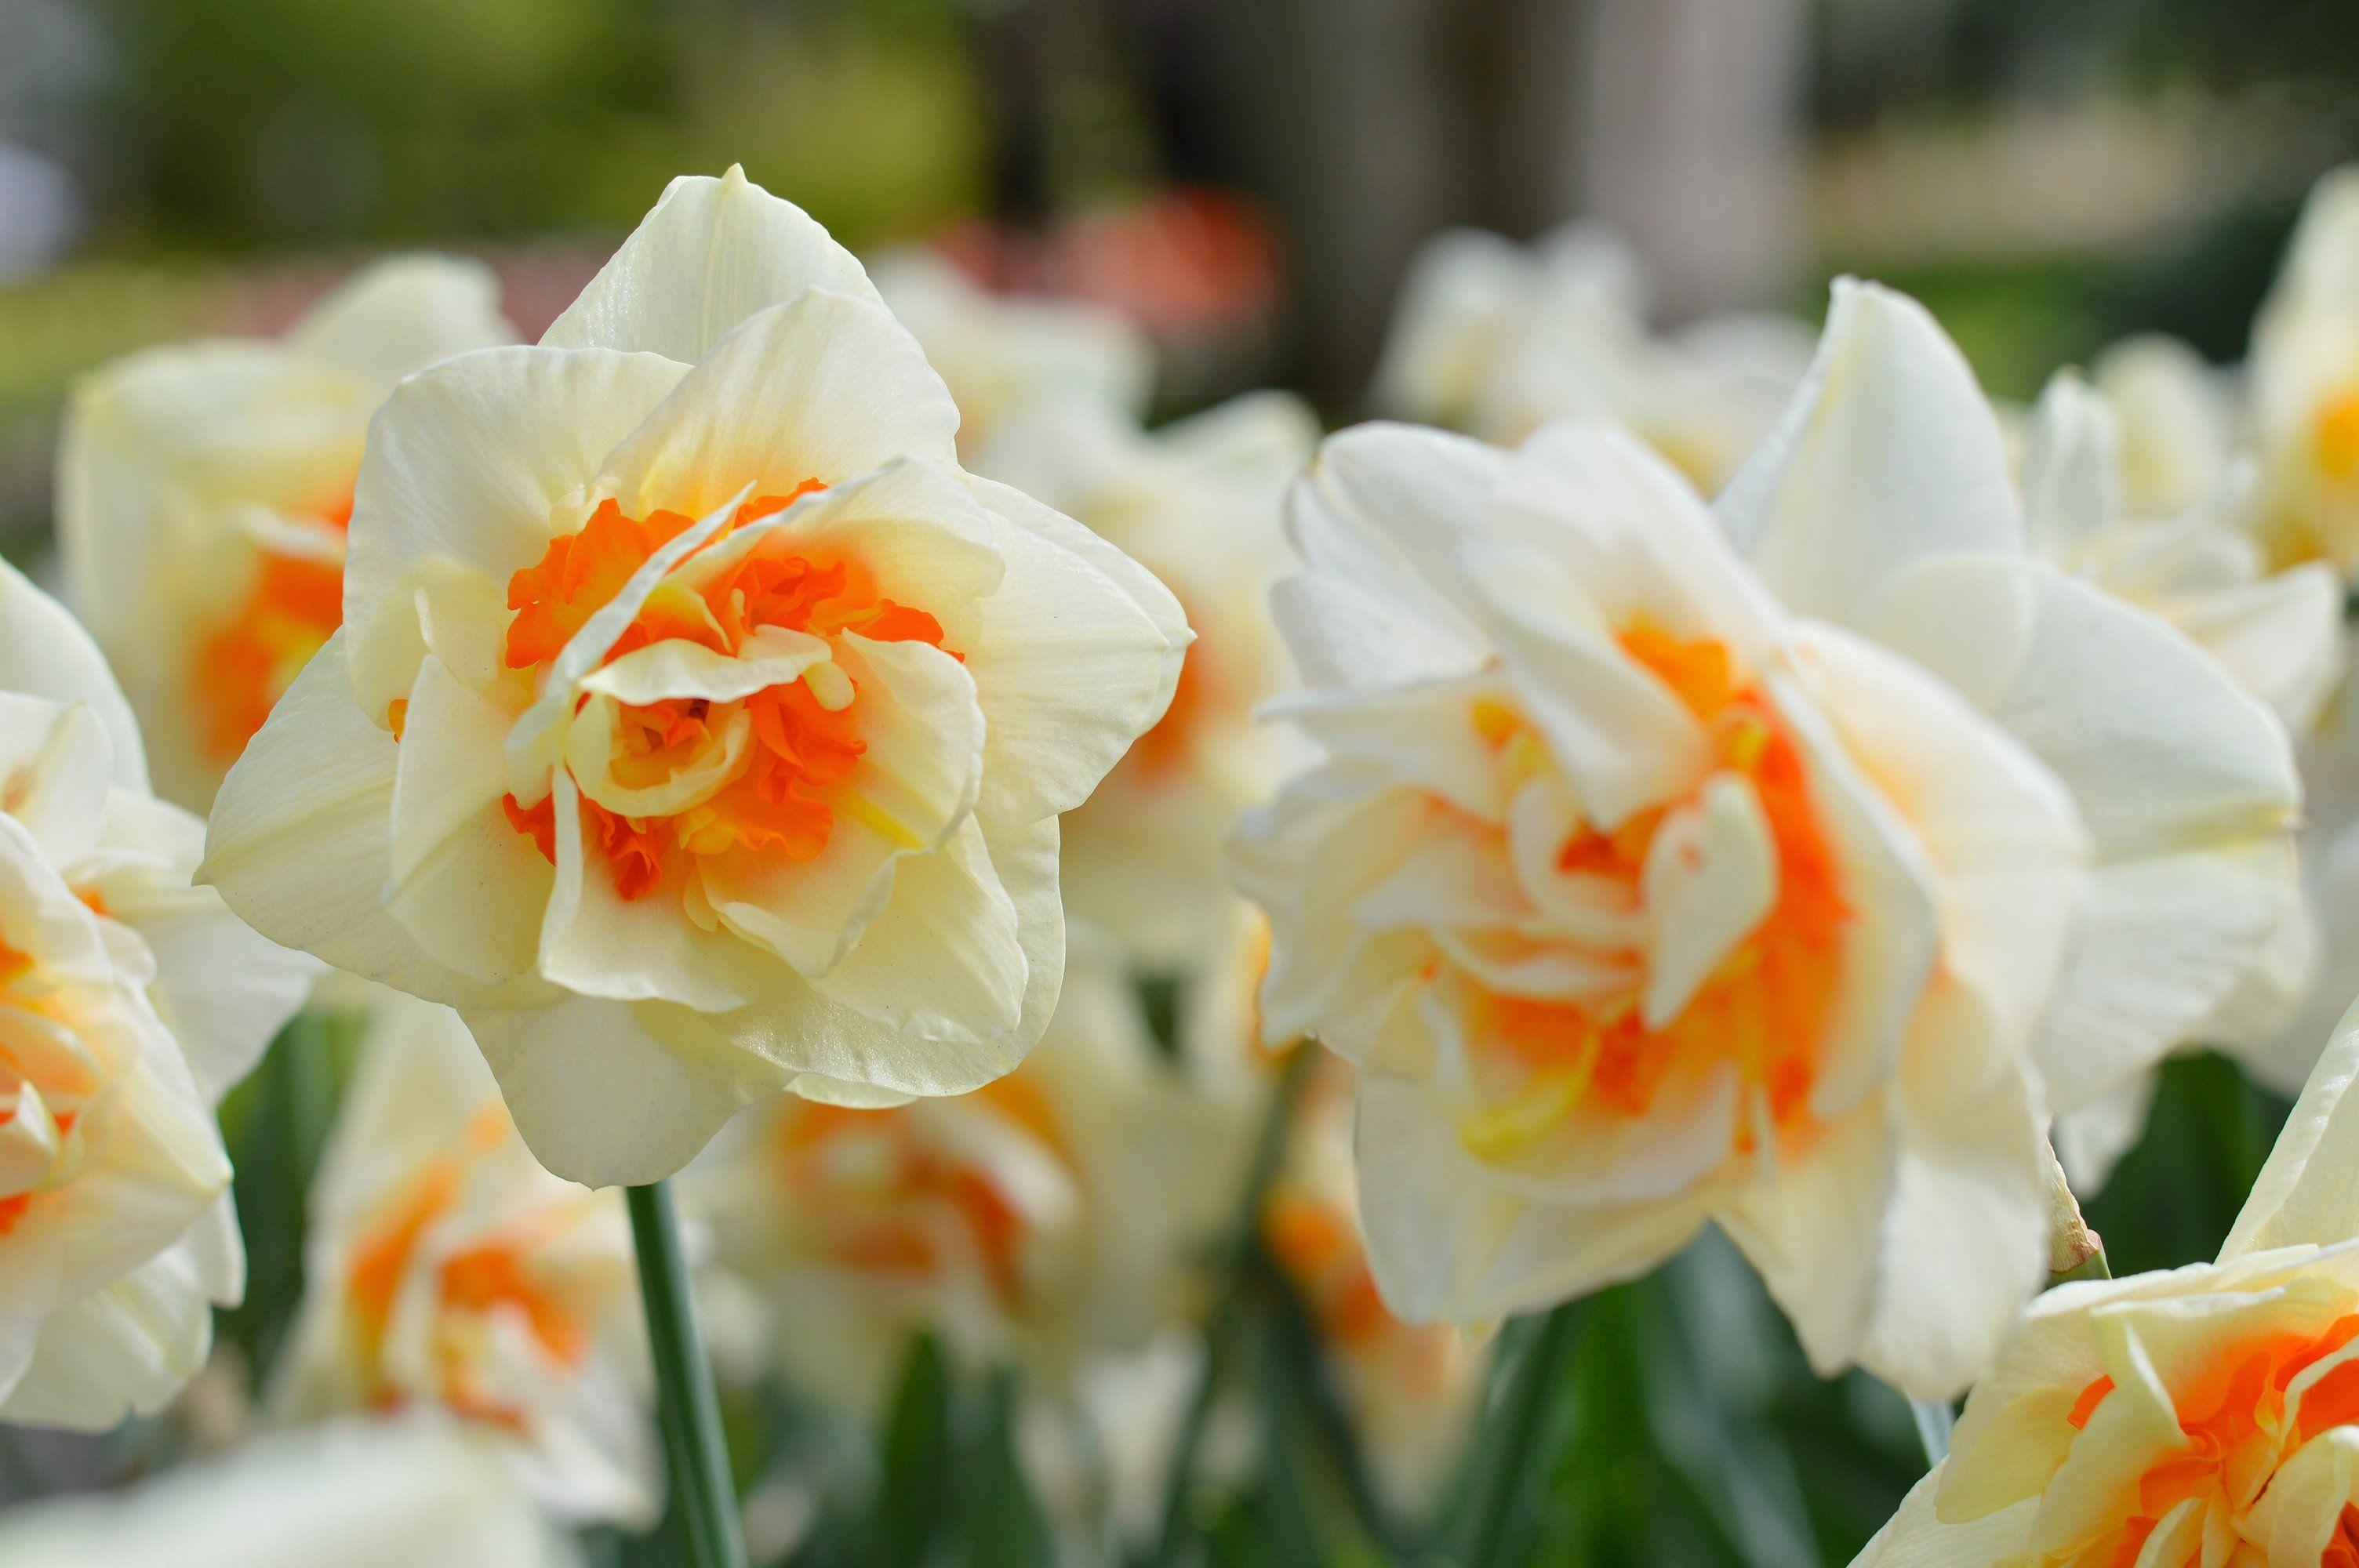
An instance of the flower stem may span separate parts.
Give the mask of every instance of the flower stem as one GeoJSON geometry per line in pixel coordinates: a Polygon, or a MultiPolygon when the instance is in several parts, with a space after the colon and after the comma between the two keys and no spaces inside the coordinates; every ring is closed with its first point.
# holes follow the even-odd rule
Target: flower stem
{"type": "Polygon", "coordinates": [[[1459,1561],[1468,1568],[1488,1568],[1504,1561],[1513,1535],[1513,1515],[1534,1487],[1532,1471],[1561,1366],[1579,1333],[1578,1303],[1565,1303],[1537,1319],[1509,1326],[1522,1329],[1521,1343],[1511,1354],[1502,1343],[1501,1381],[1492,1411],[1479,1435],[1464,1507],[1459,1561]]]}
{"type": "Polygon", "coordinates": [[[714,1383],[697,1321],[677,1214],[666,1182],[625,1188],[658,1390],[660,1422],[694,1568],[745,1568],[746,1557],[714,1383]]]}

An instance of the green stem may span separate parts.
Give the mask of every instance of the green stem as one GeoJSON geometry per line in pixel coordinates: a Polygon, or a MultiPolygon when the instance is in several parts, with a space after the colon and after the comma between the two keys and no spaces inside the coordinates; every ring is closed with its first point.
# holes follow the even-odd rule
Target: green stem
{"type": "Polygon", "coordinates": [[[1467,1568],[1488,1568],[1502,1561],[1516,1504],[1531,1490],[1529,1475],[1561,1363],[1577,1333],[1579,1303],[1567,1303],[1549,1311],[1532,1329],[1511,1366],[1507,1367],[1494,1423],[1480,1436],[1480,1450],[1466,1501],[1461,1562],[1467,1568]]]}
{"type": "Polygon", "coordinates": [[[1205,1329],[1203,1365],[1175,1448],[1168,1477],[1157,1548],[1150,1562],[1165,1566],[1177,1561],[1185,1531],[1198,1453],[1220,1385],[1227,1355],[1244,1317],[1245,1293],[1259,1248],[1263,1208],[1283,1161],[1301,1079],[1318,1045],[1307,1040],[1295,1045],[1281,1064],[1242,1193],[1237,1228],[1229,1244],[1216,1304],[1205,1329]]]}
{"type": "Polygon", "coordinates": [[[660,1422],[694,1568],[745,1568],[746,1557],[712,1368],[701,1341],[676,1211],[666,1182],[625,1188],[657,1383],[660,1422]]]}

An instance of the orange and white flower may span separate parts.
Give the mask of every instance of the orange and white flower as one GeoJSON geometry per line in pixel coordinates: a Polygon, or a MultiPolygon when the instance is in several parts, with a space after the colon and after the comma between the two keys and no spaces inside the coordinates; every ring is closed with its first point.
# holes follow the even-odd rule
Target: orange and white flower
{"type": "Polygon", "coordinates": [[[1968,1400],[1947,1458],[1914,1489],[1896,1518],[1858,1559],[1859,1567],[2061,1568],[2068,1564],[2249,1564],[2252,1568],[2337,1567],[2359,1560],[2359,1098],[2349,1092],[2359,1069],[2359,1031],[2347,1017],[2310,1081],[2215,1263],[2054,1288],[2034,1303],[1968,1400]]]}
{"type": "Polygon", "coordinates": [[[190,880],[203,829],[195,817],[150,795],[136,724],[96,648],[63,610],[10,568],[0,567],[0,1420],[97,1430],[159,1408],[201,1368],[210,1344],[212,1307],[241,1299],[245,1261],[226,1195],[231,1172],[212,1110],[308,993],[316,965],[264,943],[190,880]]]}
{"type": "Polygon", "coordinates": [[[458,1008],[493,1065],[523,1137],[552,1172],[592,1184],[652,1181],[679,1168],[743,1105],[782,1088],[863,1103],[969,1091],[1013,1068],[1045,1026],[1063,969],[1056,823],[1163,713],[1190,634],[1169,592],[1120,551],[1035,501],[958,469],[952,400],[851,256],[803,213],[732,173],[674,185],[539,345],[464,354],[405,381],[375,420],[356,486],[342,630],[297,681],[226,782],[213,815],[205,874],[254,925],[358,974],[458,1008]]]}
{"type": "Polygon", "coordinates": [[[645,1408],[644,1343],[631,1239],[619,1198],[549,1176],[525,1148],[465,1028],[450,1010],[402,997],[382,997],[371,1021],[371,1037],[311,1191],[305,1296],[272,1392],[279,1414],[300,1422],[353,1411],[430,1407],[482,1427],[535,1498],[566,1519],[651,1524],[660,1495],[658,1461],[645,1408]]]}
{"type": "Polygon", "coordinates": [[[1124,317],[1100,305],[1078,298],[995,294],[983,287],[945,257],[915,248],[878,256],[868,269],[884,303],[916,339],[948,387],[960,413],[960,449],[972,458],[1012,419],[1043,406],[1079,403],[1136,416],[1145,411],[1156,374],[1156,353],[1143,332],[1124,317]]]}
{"type": "Polygon", "coordinates": [[[1281,495],[1313,451],[1320,429],[1310,409],[1287,394],[1247,395],[1149,434],[1117,409],[1077,401],[1041,406],[1007,423],[976,458],[976,469],[1068,514],[1145,564],[1176,592],[1197,633],[1168,711],[1066,824],[1062,878],[1072,912],[1116,938],[1142,968],[1195,969],[1216,947],[1235,900],[1221,870],[1221,848],[1243,808],[1267,797],[1284,770],[1283,739],[1254,719],[1254,708],[1288,682],[1291,668],[1266,609],[1268,589],[1290,565],[1280,525],[1281,495]]]}
{"type": "Polygon", "coordinates": [[[2031,557],[1997,422],[1956,350],[1913,301],[1845,283],[1796,405],[1711,513],[1679,475],[1621,431],[1555,426],[1513,454],[1441,433],[1373,426],[1332,438],[1292,497],[1289,523],[1308,569],[1279,586],[1275,603],[1309,688],[1281,707],[1325,754],[1243,834],[1240,881],[1270,912],[1276,945],[1264,1000],[1273,1037],[1311,1033],[1360,1065],[1361,1208],[1378,1281],[1403,1316],[1487,1318],[1646,1271],[1716,1220],[1755,1261],[1820,1368],[1861,1363],[1916,1395],[1952,1393],[1976,1372],[2044,1271],[2049,1108],[2083,1105],[2147,1067],[2246,980],[2292,892],[2286,847],[2299,796],[2283,727],[2181,633],[2031,557]]]}
{"type": "Polygon", "coordinates": [[[1708,493],[1716,491],[1770,428],[1809,365],[1811,336],[1799,321],[1766,314],[1727,314],[1660,336],[1647,325],[1648,288],[1640,259],[1622,238],[1592,224],[1560,227],[1526,248],[1490,232],[1460,229],[1436,237],[1417,258],[1405,283],[1371,396],[1379,410],[1513,446],[1547,423],[1566,418],[1612,419],[1628,427],[1708,493]]]}
{"type": "Polygon", "coordinates": [[[60,524],[69,598],[119,673],[147,736],[160,794],[192,810],[206,810],[222,777],[303,665],[327,640],[339,622],[344,537],[367,420],[401,377],[456,352],[514,341],[499,313],[497,281],[479,265],[418,255],[378,264],[331,294],[279,341],[221,340],[148,350],[103,367],[75,385],[68,407],[59,464],[60,524]]]}
{"type": "Polygon", "coordinates": [[[488,1455],[483,1440],[440,1421],[346,1422],[321,1430],[268,1437],[223,1458],[179,1469],[117,1492],[46,1501],[0,1511],[0,1558],[15,1568],[313,1568],[328,1563],[345,1568],[577,1568],[583,1559],[488,1455]]]}
{"type": "Polygon", "coordinates": [[[2256,319],[2246,369],[2252,441],[2260,468],[2260,530],[2275,561],[2324,559],[2346,579],[2359,578],[2359,166],[2328,174],[2312,190],[2272,290],[2256,319]]]}
{"type": "Polygon", "coordinates": [[[971,1361],[1017,1360],[1049,1398],[1071,1393],[1098,1357],[1137,1350],[1184,1313],[1201,1253],[1232,1212],[1219,1173],[1242,1159],[1223,1123],[1193,1102],[1162,1061],[1114,952],[1103,943],[1077,946],[1062,1002],[1045,1036],[1020,1069],[968,1095],[871,1109],[784,1097],[738,1120],[686,1177],[691,1209],[710,1227],[716,1265],[748,1288],[776,1328],[765,1337],[796,1384],[860,1415],[877,1411],[911,1334],[927,1329],[971,1361]]]}

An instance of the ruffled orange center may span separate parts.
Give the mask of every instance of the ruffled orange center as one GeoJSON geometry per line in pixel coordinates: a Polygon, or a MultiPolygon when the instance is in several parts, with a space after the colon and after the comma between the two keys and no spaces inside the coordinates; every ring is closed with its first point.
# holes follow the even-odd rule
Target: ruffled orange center
{"type": "MultiPolygon", "coordinates": [[[[1033,1228],[1025,1210],[999,1171],[929,1130],[908,1108],[865,1109],[808,1102],[793,1106],[779,1129],[773,1151],[791,1215],[812,1258],[824,1265],[891,1286],[916,1289],[937,1286],[970,1270],[1009,1308],[1020,1305],[1026,1288],[1025,1257],[1033,1228]]],[[[1012,1130],[1061,1158],[1062,1145],[1051,1110],[1032,1087],[1017,1078],[1001,1078],[963,1099],[959,1109],[1001,1118],[1012,1130]]]]}
{"type": "MultiPolygon", "coordinates": [[[[2325,1371],[2294,1398],[2292,1386],[2301,1374],[2359,1338],[2359,1314],[2339,1317],[2319,1334],[2283,1333],[2259,1337],[2223,1356],[2173,1400],[2187,1446],[2153,1465],[2138,1482],[2136,1511],[2105,1537],[2066,1561],[2070,1568],[2130,1568],[2162,1521],[2190,1499],[2223,1509],[2232,1521],[2261,1497],[2282,1462],[2322,1432],[2359,1422],[2359,1362],[2345,1361],[2325,1371]]],[[[2346,1507],[2323,1563],[2359,1564],[2359,1517],[2346,1507]]],[[[2082,1390],[2067,1419],[2077,1429],[2084,1429],[2116,1386],[2103,1376],[2082,1390]]]]}
{"type": "MultiPolygon", "coordinates": [[[[31,1054],[19,1056],[0,1041],[0,1138],[19,1144],[8,1163],[17,1173],[0,1195],[0,1238],[11,1234],[40,1196],[67,1185],[85,1157],[84,1141],[74,1134],[106,1087],[78,1054],[41,1050],[38,1040],[31,1054]]],[[[55,993],[41,980],[36,957],[0,939],[0,992],[9,1006],[46,1017],[55,1015],[55,993]]]]}
{"type": "MultiPolygon", "coordinates": [[[[266,549],[253,586],[236,610],[204,637],[196,652],[195,671],[200,699],[201,743],[223,765],[237,759],[297,675],[335,632],[342,617],[342,567],[336,562],[266,549]]],[[[350,496],[319,511],[317,519],[340,534],[350,525],[350,496]]]]}
{"type": "MultiPolygon", "coordinates": [[[[577,1307],[545,1279],[534,1255],[549,1239],[545,1226],[536,1220],[493,1234],[439,1262],[425,1297],[440,1318],[435,1340],[440,1365],[441,1402],[470,1417],[516,1429],[526,1423],[525,1412],[494,1395],[473,1354],[478,1341],[460,1326],[468,1319],[512,1314],[541,1348],[564,1366],[579,1366],[588,1355],[591,1335],[577,1307]]],[[[380,1359],[397,1302],[419,1264],[419,1253],[429,1230],[455,1208],[473,1169],[509,1136],[506,1112],[488,1105],[471,1120],[457,1144],[427,1164],[385,1206],[353,1247],[346,1271],[347,1298],[374,1402],[386,1408],[402,1402],[406,1393],[387,1379],[380,1359]]]]}
{"type": "MultiPolygon", "coordinates": [[[[627,816],[583,796],[582,816],[624,898],[640,898],[662,885],[693,858],[743,849],[807,862],[825,849],[841,801],[838,789],[864,751],[853,685],[832,662],[801,679],[764,688],[738,701],[674,700],[622,707],[616,778],[636,788],[653,787],[712,752],[719,737],[742,716],[750,722],[750,743],[727,780],[686,808],[661,817],[627,816]]],[[[785,535],[773,532],[717,571],[695,575],[693,589],[658,588],[608,653],[608,662],[664,640],[679,639],[734,657],[755,633],[772,627],[829,638],[849,631],[876,641],[920,640],[940,647],[943,630],[933,617],[882,596],[872,573],[854,558],[806,557],[785,535]]],[[[518,671],[545,666],[653,554],[695,521],[668,510],[632,519],[611,500],[599,507],[579,533],[552,539],[540,560],[513,574],[506,593],[513,617],[505,639],[504,662],[518,671]]],[[[554,805],[549,798],[525,807],[512,795],[503,802],[510,822],[555,860],[554,805]]],[[[779,511],[821,485],[811,480],[789,494],[751,500],[703,549],[710,550],[737,526],[779,511]]]]}
{"type": "MultiPolygon", "coordinates": [[[[1747,780],[1766,818],[1775,850],[1777,894],[1766,916],[1728,955],[1680,1013],[1658,1029],[1645,1022],[1636,988],[1603,1005],[1487,992],[1481,997],[1470,1032],[1488,1056],[1514,1064],[1517,1087],[1461,1125],[1469,1149],[1488,1158],[1515,1153],[1577,1109],[1614,1117],[1644,1116],[1672,1075],[1734,1062],[1756,1105],[1780,1128],[1803,1119],[1838,979],[1840,941],[1850,917],[1835,855],[1816,812],[1803,755],[1763,692],[1741,678],[1727,648],[1714,640],[1681,640],[1642,625],[1619,638],[1625,653],[1660,677],[1707,731],[1718,767],[1747,780]]],[[[1559,871],[1603,878],[1627,890],[1634,904],[1658,835],[1680,801],[1641,811],[1609,833],[1583,825],[1568,836],[1556,857],[1559,871]]],[[[1515,765],[1535,766],[1540,741],[1512,710],[1487,701],[1473,715],[1478,730],[1515,765]]],[[[1748,1118],[1735,1136],[1740,1152],[1753,1147],[1757,1122],[1748,1118]]]]}

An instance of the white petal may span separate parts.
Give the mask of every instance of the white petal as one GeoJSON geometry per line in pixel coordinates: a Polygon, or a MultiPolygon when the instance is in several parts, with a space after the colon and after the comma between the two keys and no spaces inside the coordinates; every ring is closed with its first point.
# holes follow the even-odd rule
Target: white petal
{"type": "Polygon", "coordinates": [[[397,758],[393,738],[370,721],[353,702],[338,633],[296,680],[224,782],[208,831],[206,859],[196,878],[215,887],[239,917],[278,944],[313,953],[338,967],[413,994],[453,1003],[485,1000],[483,989],[429,957],[378,901],[385,885],[397,758]]]}
{"type": "Polygon", "coordinates": [[[2108,404],[2075,373],[2066,370],[2052,377],[2035,406],[2024,460],[2025,521],[2031,547],[2044,558],[2071,569],[2080,551],[2095,535],[2123,516],[2119,420],[2108,404]]]}
{"type": "Polygon", "coordinates": [[[1839,280],[1816,361],[1780,427],[1745,464],[1715,505],[1739,547],[1791,611],[1847,622],[1894,574],[1928,557],[1961,551],[2018,552],[2023,534],[2000,427],[1962,354],[1919,304],[1878,286],[1839,280]]]}
{"type": "Polygon", "coordinates": [[[103,726],[110,744],[114,782],[143,794],[148,788],[147,768],[136,721],[102,653],[73,616],[7,563],[0,561],[0,688],[65,704],[84,703],[103,726]]]}
{"type": "Polygon", "coordinates": [[[625,705],[645,706],[666,700],[700,698],[719,704],[734,701],[772,687],[788,685],[832,655],[824,639],[782,627],[762,627],[734,657],[685,639],[665,639],[625,654],[594,670],[579,683],[581,690],[603,695],[625,705]]]}
{"type": "Polygon", "coordinates": [[[869,472],[902,456],[954,463],[957,410],[913,339],[875,301],[825,290],[814,290],[751,316],[718,343],[606,458],[602,483],[633,516],[661,508],[697,516],[749,486],[756,496],[788,496],[812,479],[830,485],[869,472]]]}
{"type": "Polygon", "coordinates": [[[1767,818],[1751,785],[1740,776],[1723,773],[1706,778],[1696,801],[1668,815],[1649,846],[1641,881],[1651,927],[1647,944],[1647,978],[1640,1011],[1647,1028],[1659,1031],[1683,1012],[1705,980],[1768,914],[1778,893],[1778,861],[1767,818]]]}
{"type": "Polygon", "coordinates": [[[658,201],[580,296],[543,335],[545,345],[653,351],[683,363],[695,363],[743,319],[815,287],[873,300],[877,297],[858,261],[800,209],[751,183],[734,165],[722,178],[686,175],[672,180],[658,201]]]}
{"type": "Polygon", "coordinates": [[[976,610],[978,633],[963,653],[984,715],[984,797],[977,809],[995,819],[1021,823],[1078,806],[1134,741],[1163,716],[1176,688],[1182,658],[1193,636],[1173,595],[1142,567],[1080,525],[1011,491],[978,481],[975,488],[995,518],[994,538],[1007,566],[1004,581],[976,610]]]}
{"type": "Polygon", "coordinates": [[[675,1005],[575,997],[550,1006],[516,1011],[462,1009],[462,1014],[499,1082],[503,1098],[534,1156],[555,1174],[592,1186],[647,1184],[669,1176],[687,1163],[738,1109],[783,1087],[790,1075],[720,1036],[702,1015],[675,1005]]]}
{"type": "Polygon", "coordinates": [[[499,278],[479,262],[420,254],[389,258],[363,269],[312,308],[287,336],[288,348],[297,353],[332,362],[360,375],[383,396],[402,378],[461,352],[515,342],[516,332],[499,312],[499,278]]]}
{"type": "Polygon", "coordinates": [[[2329,1247],[2359,1237],[2359,1097],[2349,1093],[2354,1077],[2359,1077],[2359,1009],[2346,1015],[2316,1065],[2220,1252],[2222,1261],[2299,1243],[2329,1247]]]}

